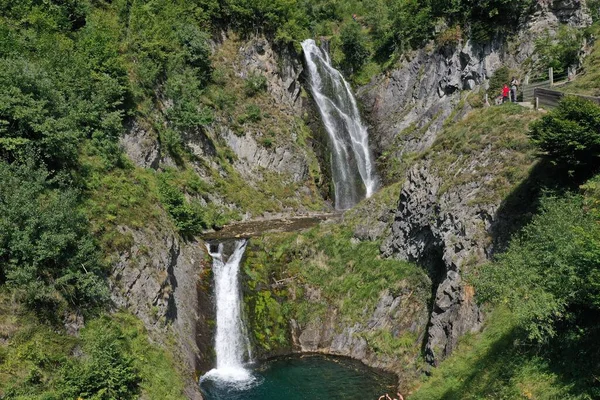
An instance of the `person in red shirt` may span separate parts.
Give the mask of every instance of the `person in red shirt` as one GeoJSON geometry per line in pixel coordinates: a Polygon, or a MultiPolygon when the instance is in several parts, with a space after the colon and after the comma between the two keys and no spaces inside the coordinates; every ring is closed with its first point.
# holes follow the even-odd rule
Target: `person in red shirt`
{"type": "Polygon", "coordinates": [[[503,99],[502,102],[504,103],[508,101],[509,97],[510,90],[507,84],[504,84],[502,91],[502,95],[503,99]]]}

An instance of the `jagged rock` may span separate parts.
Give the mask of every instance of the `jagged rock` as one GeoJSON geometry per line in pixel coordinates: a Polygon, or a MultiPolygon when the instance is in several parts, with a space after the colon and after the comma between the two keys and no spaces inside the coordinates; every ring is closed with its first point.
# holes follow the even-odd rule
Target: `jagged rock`
{"type": "Polygon", "coordinates": [[[289,48],[278,49],[274,49],[271,43],[263,37],[259,37],[247,41],[239,50],[240,57],[239,76],[246,77],[253,73],[260,72],[267,80],[268,90],[278,105],[284,105],[300,112],[301,103],[299,101],[299,96],[301,87],[298,80],[303,70],[303,68],[296,54],[291,54],[289,48]]]}
{"type": "Polygon", "coordinates": [[[382,246],[382,254],[405,260],[418,262],[424,265],[437,286],[428,330],[426,346],[426,359],[433,364],[450,354],[462,334],[479,330],[482,322],[482,314],[473,299],[474,291],[463,282],[461,274],[470,266],[484,261],[490,253],[489,226],[489,216],[495,216],[498,205],[471,205],[470,201],[474,192],[479,188],[477,182],[467,183],[440,193],[441,181],[425,162],[410,169],[407,182],[404,184],[390,238],[382,246]]]}
{"type": "MultiPolygon", "coordinates": [[[[206,369],[210,363],[210,331],[207,324],[207,310],[202,311],[203,315],[198,316],[202,293],[199,293],[198,288],[204,267],[203,261],[205,256],[201,245],[194,241],[184,242],[175,232],[168,228],[169,224],[165,221],[165,225],[159,228],[151,225],[138,229],[123,226],[119,228],[121,234],[132,239],[132,248],[120,252],[118,260],[113,264],[110,283],[113,304],[118,308],[126,308],[142,321],[153,339],[161,343],[166,343],[166,336],[170,331],[174,334],[179,352],[176,357],[186,365],[185,369],[190,373],[187,391],[190,398],[201,399],[193,377],[194,371],[206,369]]],[[[205,303],[204,307],[211,309],[210,305],[205,303]]]]}
{"type": "Polygon", "coordinates": [[[157,169],[158,168],[161,156],[159,145],[156,137],[151,133],[141,127],[136,121],[131,121],[125,133],[121,138],[120,142],[126,153],[133,162],[140,167],[157,169]]]}

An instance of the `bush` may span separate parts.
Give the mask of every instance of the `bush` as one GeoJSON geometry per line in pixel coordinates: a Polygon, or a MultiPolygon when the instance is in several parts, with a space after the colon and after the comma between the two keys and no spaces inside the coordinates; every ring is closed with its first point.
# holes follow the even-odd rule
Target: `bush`
{"type": "Polygon", "coordinates": [[[551,36],[547,33],[546,35],[535,42],[535,52],[539,55],[538,66],[544,74],[550,66],[554,69],[554,73],[561,73],[571,66],[578,63],[579,59],[579,53],[583,43],[583,32],[579,29],[561,25],[556,36],[551,36]]]}
{"type": "Polygon", "coordinates": [[[203,217],[202,209],[198,206],[191,204],[186,200],[184,195],[181,190],[167,182],[167,176],[161,176],[159,179],[159,193],[161,201],[164,205],[167,211],[172,218],[178,231],[183,235],[193,235],[199,233],[203,229],[208,227],[203,217]]]}
{"type": "Polygon", "coordinates": [[[139,373],[134,367],[134,361],[126,347],[126,341],[120,327],[108,318],[104,317],[93,321],[82,333],[84,357],[80,360],[72,361],[64,367],[62,373],[63,377],[59,385],[62,397],[72,399],[82,398],[94,400],[109,400],[118,399],[125,400],[138,398],[140,378],[139,373]]]}
{"type": "Polygon", "coordinates": [[[238,117],[238,123],[243,124],[247,121],[254,122],[258,122],[262,120],[262,115],[260,107],[254,104],[249,104],[251,105],[247,105],[245,114],[242,115],[238,117]]]}
{"type": "Polygon", "coordinates": [[[73,305],[90,309],[105,302],[109,297],[97,248],[88,231],[87,221],[79,209],[77,192],[64,188],[60,179],[49,180],[47,170],[36,168],[31,161],[25,165],[9,165],[0,161],[0,284],[3,276],[7,284],[18,291],[27,305],[49,319],[59,317],[59,308],[73,305]]]}
{"type": "Polygon", "coordinates": [[[590,101],[575,96],[567,96],[560,103],[558,107],[531,125],[531,130],[529,134],[532,140],[546,155],[551,161],[568,167],[597,166],[600,149],[600,106],[590,101]]]}
{"type": "Polygon", "coordinates": [[[489,81],[488,93],[494,98],[500,95],[504,84],[509,84],[510,80],[510,70],[504,66],[497,69],[492,76],[489,81]]]}
{"type": "Polygon", "coordinates": [[[513,239],[507,251],[498,257],[497,262],[484,266],[475,280],[480,300],[501,304],[506,304],[514,310],[520,326],[527,332],[530,339],[545,341],[556,334],[556,321],[570,319],[577,310],[600,310],[600,226],[592,215],[584,211],[582,197],[568,194],[565,198],[548,197],[542,200],[541,211],[523,231],[521,235],[513,239]]]}
{"type": "Polygon", "coordinates": [[[366,36],[362,33],[361,26],[355,22],[351,22],[351,23],[344,25],[341,31],[341,48],[344,54],[344,63],[353,71],[358,71],[364,64],[367,60],[370,54],[366,44],[366,36]]]}
{"type": "Polygon", "coordinates": [[[247,97],[252,97],[259,93],[267,91],[267,80],[265,76],[260,74],[253,74],[248,77],[245,81],[244,91],[247,97]]]}

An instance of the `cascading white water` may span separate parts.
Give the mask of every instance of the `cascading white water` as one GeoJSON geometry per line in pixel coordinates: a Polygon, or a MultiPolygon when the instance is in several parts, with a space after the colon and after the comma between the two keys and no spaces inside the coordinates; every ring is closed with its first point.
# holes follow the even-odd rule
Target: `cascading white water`
{"type": "Polygon", "coordinates": [[[207,246],[210,254],[213,259],[213,273],[215,282],[216,312],[216,330],[215,347],[217,366],[202,377],[201,380],[208,378],[219,381],[239,385],[251,384],[254,379],[249,371],[244,368],[244,361],[246,357],[250,358],[250,347],[248,338],[245,330],[242,312],[242,300],[238,277],[241,261],[248,241],[244,240],[235,242],[235,249],[229,258],[225,261],[222,243],[218,245],[218,249],[216,253],[211,252],[211,245],[207,246]]]}
{"type": "Polygon", "coordinates": [[[332,154],[332,172],[335,189],[335,201],[336,209],[349,209],[365,197],[370,197],[378,187],[378,181],[368,144],[368,131],[362,123],[356,102],[352,94],[350,86],[339,71],[332,67],[328,53],[317,46],[314,40],[310,39],[301,42],[310,76],[310,87],[330,139],[332,154]]]}

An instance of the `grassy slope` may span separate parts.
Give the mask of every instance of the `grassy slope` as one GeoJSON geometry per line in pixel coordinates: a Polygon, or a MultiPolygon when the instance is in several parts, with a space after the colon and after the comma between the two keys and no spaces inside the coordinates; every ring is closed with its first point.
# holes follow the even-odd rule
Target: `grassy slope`
{"type": "Polygon", "coordinates": [[[516,333],[510,312],[499,309],[488,315],[486,326],[481,334],[465,336],[451,357],[443,362],[439,368],[433,370],[431,377],[425,379],[414,388],[415,392],[408,398],[417,400],[442,399],[450,400],[495,398],[500,399],[585,399],[585,396],[571,396],[572,383],[562,380],[561,376],[544,356],[536,356],[527,343],[520,341],[520,336],[516,333]]]}
{"type": "Polygon", "coordinates": [[[104,329],[108,326],[118,329],[121,335],[119,342],[133,361],[133,366],[141,379],[140,386],[141,393],[145,398],[177,400],[183,399],[183,378],[179,375],[173,356],[163,348],[149,342],[147,334],[140,321],[127,313],[119,313],[108,316],[103,316],[87,321],[80,337],[68,335],[64,332],[39,323],[34,316],[25,311],[4,292],[0,294],[0,397],[10,394],[9,399],[55,399],[56,388],[63,374],[63,368],[71,362],[81,359],[81,346],[85,346],[87,341],[93,341],[104,333],[104,329]]]}
{"type": "Polygon", "coordinates": [[[535,160],[535,151],[527,136],[529,123],[538,118],[541,114],[513,104],[504,105],[473,110],[462,120],[448,126],[440,135],[432,147],[427,151],[426,156],[432,160],[433,167],[445,182],[442,192],[454,187],[470,182],[477,182],[483,185],[473,202],[480,203],[497,201],[507,196],[513,188],[526,178],[535,160]]]}
{"type": "Polygon", "coordinates": [[[569,93],[584,94],[594,96],[600,96],[600,40],[597,38],[600,33],[600,23],[595,23],[590,29],[590,33],[596,38],[592,46],[590,54],[584,59],[583,66],[583,72],[578,75],[574,81],[563,86],[558,87],[559,90],[569,93]]]}
{"type": "MultiPolygon", "coordinates": [[[[516,316],[501,307],[489,312],[484,329],[480,334],[465,336],[451,357],[441,363],[440,367],[433,370],[431,375],[415,385],[409,398],[414,399],[481,399],[488,398],[511,399],[593,399],[597,384],[598,364],[590,355],[597,339],[585,336],[583,328],[579,333],[568,330],[540,345],[532,344],[516,326],[516,316]]],[[[462,160],[462,155],[480,152],[489,144],[493,149],[495,169],[499,171],[500,185],[492,184],[490,194],[506,199],[510,189],[515,189],[517,184],[530,176],[534,150],[526,141],[524,134],[528,123],[537,116],[532,112],[504,106],[476,112],[446,130],[433,148],[433,158],[442,172],[446,171],[450,187],[462,182],[465,178],[447,173],[467,164],[469,159],[462,160]],[[519,151],[509,153],[505,149],[514,149],[519,151]],[[443,149],[449,149],[452,153],[444,153],[443,149]],[[435,154],[436,149],[443,152],[435,154]]],[[[600,175],[596,175],[581,187],[587,211],[599,215],[600,194],[599,187],[600,175]]],[[[476,173],[467,179],[478,178],[476,173]]]]}

